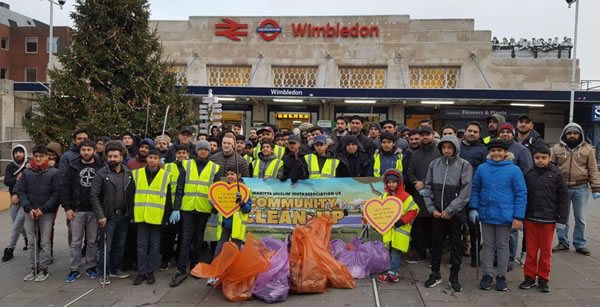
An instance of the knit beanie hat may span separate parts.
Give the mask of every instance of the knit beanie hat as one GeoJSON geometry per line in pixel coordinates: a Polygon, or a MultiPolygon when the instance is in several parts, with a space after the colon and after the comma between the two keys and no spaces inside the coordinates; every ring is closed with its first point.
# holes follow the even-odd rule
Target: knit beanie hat
{"type": "Polygon", "coordinates": [[[511,123],[505,122],[499,127],[498,132],[502,132],[504,130],[509,130],[513,135],[515,134],[514,127],[511,123]]]}

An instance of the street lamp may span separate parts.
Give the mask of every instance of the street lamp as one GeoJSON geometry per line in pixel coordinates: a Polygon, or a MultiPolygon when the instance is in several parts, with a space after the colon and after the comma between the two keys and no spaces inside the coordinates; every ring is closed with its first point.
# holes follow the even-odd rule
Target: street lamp
{"type": "Polygon", "coordinates": [[[49,36],[49,40],[47,46],[48,46],[49,56],[49,62],[46,75],[47,77],[47,81],[49,85],[49,89],[51,89],[50,81],[49,70],[54,68],[53,61],[53,7],[54,5],[58,5],[62,11],[63,7],[63,6],[66,2],[66,0],[58,0],[58,2],[54,2],[53,0],[47,0],[50,4],[50,17],[49,36]]]}
{"type": "Polygon", "coordinates": [[[568,2],[569,9],[573,3],[576,2],[575,17],[574,37],[573,42],[572,66],[571,83],[570,103],[569,116],[569,122],[572,123],[574,115],[574,101],[576,86],[576,66],[577,56],[576,58],[578,31],[578,25],[579,5],[579,1],[575,0],[566,0],[567,4],[568,2]]]}

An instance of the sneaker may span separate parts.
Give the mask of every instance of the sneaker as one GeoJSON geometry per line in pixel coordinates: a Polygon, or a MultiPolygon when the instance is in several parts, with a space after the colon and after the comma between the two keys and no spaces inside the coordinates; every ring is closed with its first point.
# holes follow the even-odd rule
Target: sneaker
{"type": "Polygon", "coordinates": [[[154,284],[155,282],[155,278],[153,274],[154,273],[148,273],[146,276],[147,285],[148,284],[154,284]]]}
{"type": "Polygon", "coordinates": [[[535,280],[530,278],[531,277],[526,277],[524,281],[520,284],[519,288],[524,290],[529,289],[536,285],[536,281],[535,280]]]}
{"type": "Polygon", "coordinates": [[[507,281],[505,276],[496,276],[496,290],[499,291],[505,291],[508,289],[507,286],[507,281]]]}
{"type": "Polygon", "coordinates": [[[427,257],[418,256],[418,255],[414,257],[407,257],[406,262],[406,263],[411,264],[419,263],[423,263],[427,262],[427,257]]]}
{"type": "Polygon", "coordinates": [[[3,258],[2,256],[2,261],[5,262],[10,260],[14,257],[13,256],[14,249],[9,248],[5,248],[3,258]]]}
{"type": "Polygon", "coordinates": [[[32,269],[31,272],[24,277],[24,281],[32,281],[36,279],[37,275],[36,270],[32,269]]]}
{"type": "Polygon", "coordinates": [[[462,290],[462,288],[457,278],[451,278],[449,281],[449,285],[451,289],[455,292],[461,292],[462,290]]]}
{"type": "Polygon", "coordinates": [[[78,271],[71,271],[65,280],[66,283],[71,283],[73,282],[81,276],[80,272],[78,271]]]}
{"type": "Polygon", "coordinates": [[[209,278],[206,283],[206,286],[214,286],[215,284],[218,280],[218,278],[209,278]]]}
{"type": "Polygon", "coordinates": [[[111,275],[107,275],[106,278],[107,279],[104,279],[104,275],[102,274],[101,274],[98,279],[100,284],[103,285],[110,285],[111,283],[110,277],[109,276],[111,275]]]}
{"type": "Polygon", "coordinates": [[[590,250],[584,247],[580,248],[578,248],[577,247],[576,252],[586,256],[590,256],[591,254],[590,250]]]}
{"type": "Polygon", "coordinates": [[[36,283],[37,282],[45,281],[49,276],[49,273],[45,270],[40,270],[37,275],[35,279],[36,283]]]}
{"type": "Polygon", "coordinates": [[[379,282],[384,283],[391,283],[391,276],[389,274],[385,273],[386,274],[380,274],[378,280],[379,282]]]}
{"type": "Polygon", "coordinates": [[[569,250],[569,247],[562,243],[557,244],[555,247],[552,248],[552,252],[566,251],[569,250]]]}
{"type": "Polygon", "coordinates": [[[399,281],[399,276],[396,274],[389,274],[389,279],[391,283],[398,283],[399,281]]]}
{"type": "Polygon", "coordinates": [[[139,285],[143,283],[146,279],[146,275],[144,274],[138,274],[133,282],[133,285],[139,285]]]}
{"type": "Polygon", "coordinates": [[[111,278],[115,278],[124,279],[129,277],[131,275],[120,270],[114,273],[111,273],[109,274],[111,278]]]}
{"type": "Polygon", "coordinates": [[[181,283],[187,279],[187,274],[178,270],[177,271],[175,275],[172,279],[170,283],[170,287],[176,287],[181,284],[181,283]]]}
{"type": "Polygon", "coordinates": [[[424,283],[424,286],[428,288],[432,288],[438,285],[442,282],[441,276],[439,274],[431,273],[428,280],[424,283]]]}
{"type": "Polygon", "coordinates": [[[511,263],[509,263],[507,267],[507,272],[511,272],[514,268],[515,264],[511,263]]]}
{"type": "Polygon", "coordinates": [[[480,282],[480,288],[484,290],[488,290],[490,289],[493,282],[493,278],[491,275],[487,275],[487,274],[483,276],[481,281],[480,282]]]}
{"type": "Polygon", "coordinates": [[[539,278],[538,283],[537,289],[541,292],[550,292],[550,290],[549,286],[548,281],[542,278],[539,278]]]}
{"type": "Polygon", "coordinates": [[[89,278],[96,279],[99,275],[99,274],[96,270],[95,268],[88,268],[86,271],[86,275],[89,276],[91,277],[89,278]]]}
{"type": "Polygon", "coordinates": [[[168,270],[169,266],[169,262],[162,262],[160,266],[160,271],[163,271],[168,270]]]}

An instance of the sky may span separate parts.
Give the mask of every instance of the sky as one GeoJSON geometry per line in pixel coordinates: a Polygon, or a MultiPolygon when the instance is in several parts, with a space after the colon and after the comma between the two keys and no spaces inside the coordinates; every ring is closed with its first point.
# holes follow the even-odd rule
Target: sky
{"type": "MultiPolygon", "coordinates": [[[[565,0],[409,0],[233,0],[215,1],[195,0],[149,0],[152,20],[187,20],[189,16],[265,16],[380,15],[409,15],[413,19],[458,18],[474,18],[476,30],[492,30],[492,36],[522,38],[574,37],[575,4],[569,9],[565,0]]],[[[577,56],[580,60],[581,80],[600,80],[600,39],[598,35],[600,20],[597,15],[600,10],[600,0],[580,0],[578,45],[577,56]]],[[[12,10],[44,22],[49,23],[49,0],[0,0],[9,4],[12,10]]],[[[60,26],[73,26],[69,13],[74,10],[75,0],[66,0],[66,5],[62,11],[55,7],[54,14],[54,24],[60,26]]]]}

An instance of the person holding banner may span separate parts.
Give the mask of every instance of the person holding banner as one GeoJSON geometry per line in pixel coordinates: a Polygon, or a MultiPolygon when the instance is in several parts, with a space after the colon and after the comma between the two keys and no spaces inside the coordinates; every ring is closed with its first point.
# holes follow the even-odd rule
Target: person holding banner
{"type": "MultiPolygon", "coordinates": [[[[179,176],[184,176],[185,180],[184,193],[180,207],[176,200],[173,212],[168,220],[172,223],[177,223],[181,217],[182,236],[180,246],[180,251],[177,266],[177,271],[170,283],[171,288],[179,285],[187,279],[187,268],[190,250],[193,241],[193,248],[192,261],[190,267],[192,268],[199,262],[205,229],[212,210],[212,207],[208,199],[208,190],[212,183],[219,180],[219,173],[220,167],[218,163],[209,160],[210,144],[204,140],[198,142],[196,146],[197,150],[197,158],[184,161],[183,166],[184,170],[180,172],[179,176]]],[[[227,144],[222,153],[227,149],[230,155],[235,153],[233,149],[234,140],[229,137],[223,137],[223,144],[227,144]]]]}
{"type": "Polygon", "coordinates": [[[342,148],[341,152],[337,153],[336,157],[341,161],[340,166],[340,170],[339,177],[370,177],[373,172],[371,168],[371,163],[370,158],[362,148],[360,147],[358,137],[351,135],[347,135],[341,138],[342,148]]]}
{"type": "Polygon", "coordinates": [[[313,145],[315,152],[304,156],[306,163],[308,179],[316,179],[335,178],[337,174],[337,169],[340,164],[339,160],[335,158],[335,154],[330,150],[328,148],[326,137],[322,135],[318,135],[314,138],[313,145]]]}
{"type": "Polygon", "coordinates": [[[288,148],[287,148],[283,158],[284,164],[284,169],[282,177],[280,179],[281,181],[285,181],[289,178],[291,181],[292,185],[295,185],[299,179],[306,179],[307,177],[305,162],[304,157],[301,152],[300,149],[302,145],[301,141],[299,137],[295,135],[290,135],[288,139],[288,148]]]}
{"type": "MultiPolygon", "coordinates": [[[[220,213],[218,218],[217,235],[218,242],[213,259],[219,255],[225,243],[230,241],[237,245],[237,247],[241,249],[242,244],[245,240],[246,236],[246,226],[248,215],[252,209],[252,193],[248,187],[249,199],[245,202],[243,201],[240,192],[236,192],[236,203],[238,203],[240,207],[233,215],[228,218],[224,218],[220,213]]],[[[242,174],[237,172],[232,166],[227,169],[227,180],[228,184],[243,183],[242,174]]],[[[207,282],[208,287],[214,285],[217,280],[216,278],[210,278],[207,282]]],[[[213,208],[213,213],[219,212],[213,208]]]]}
{"type": "Polygon", "coordinates": [[[402,208],[402,212],[399,219],[395,222],[394,227],[388,231],[383,236],[383,240],[390,252],[390,268],[388,272],[379,276],[379,281],[383,283],[395,283],[399,281],[398,273],[401,262],[401,253],[406,253],[408,249],[412,224],[419,212],[419,206],[413,200],[412,196],[404,191],[404,186],[401,172],[395,169],[391,169],[384,172],[383,179],[386,193],[380,198],[396,197],[401,200],[403,204],[402,208]]]}
{"type": "Polygon", "coordinates": [[[262,178],[265,180],[272,178],[280,179],[283,175],[284,168],[283,167],[283,161],[276,156],[273,152],[274,147],[272,142],[268,139],[261,142],[261,152],[256,160],[252,162],[252,177],[258,178],[262,178]]]}
{"type": "MultiPolygon", "coordinates": [[[[257,160],[259,154],[262,151],[261,146],[262,142],[269,140],[272,143],[274,138],[275,132],[272,126],[266,126],[258,130],[258,133],[260,137],[259,142],[254,149],[253,156],[254,160],[257,160]]],[[[279,159],[282,159],[285,149],[283,146],[275,145],[272,150],[274,155],[279,159]]]]}
{"type": "Polygon", "coordinates": [[[449,234],[451,253],[450,262],[452,266],[449,281],[451,289],[459,293],[462,289],[458,277],[464,251],[464,246],[462,242],[462,227],[466,217],[465,209],[469,201],[472,181],[472,167],[466,160],[459,158],[460,148],[458,139],[453,135],[445,135],[437,146],[442,156],[432,161],[429,166],[425,183],[425,188],[421,190],[429,213],[433,215],[432,226],[432,258],[431,267],[432,273],[424,285],[428,288],[432,288],[441,283],[440,267],[442,255],[442,242],[449,234]]]}

